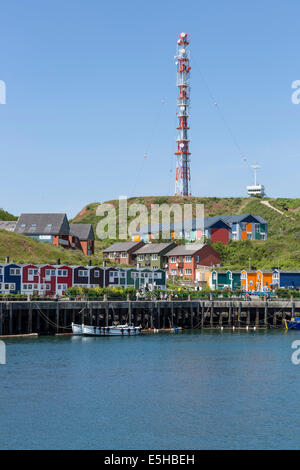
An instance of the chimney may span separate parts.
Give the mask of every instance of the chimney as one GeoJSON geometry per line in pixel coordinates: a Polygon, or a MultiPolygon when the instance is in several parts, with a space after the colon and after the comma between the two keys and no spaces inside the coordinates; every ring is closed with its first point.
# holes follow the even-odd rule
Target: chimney
{"type": "Polygon", "coordinates": [[[104,259],[103,263],[103,267],[106,267],[106,261],[104,259]]]}
{"type": "Polygon", "coordinates": [[[57,260],[57,263],[55,264],[60,265],[61,263],[61,261],[59,257],[57,260]]]}
{"type": "Polygon", "coordinates": [[[88,266],[91,266],[92,264],[91,260],[88,261],[88,266]]]}
{"type": "Polygon", "coordinates": [[[10,259],[8,255],[5,260],[6,263],[8,264],[10,261],[10,259]]]}

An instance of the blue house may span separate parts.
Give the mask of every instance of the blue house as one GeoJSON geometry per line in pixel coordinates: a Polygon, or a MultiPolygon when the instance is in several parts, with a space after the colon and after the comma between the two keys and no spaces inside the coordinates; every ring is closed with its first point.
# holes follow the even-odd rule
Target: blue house
{"type": "Polygon", "coordinates": [[[295,289],[299,289],[300,287],[300,271],[282,271],[277,269],[273,270],[273,287],[278,288],[295,289]]]}
{"type": "Polygon", "coordinates": [[[2,292],[7,293],[20,293],[21,289],[21,283],[22,271],[21,266],[17,265],[13,263],[11,263],[4,266],[4,276],[2,288],[2,292]]]}

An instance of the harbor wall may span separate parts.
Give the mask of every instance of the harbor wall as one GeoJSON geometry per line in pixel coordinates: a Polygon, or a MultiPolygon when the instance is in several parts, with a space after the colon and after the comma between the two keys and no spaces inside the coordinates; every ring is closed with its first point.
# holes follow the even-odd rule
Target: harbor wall
{"type": "Polygon", "coordinates": [[[51,301],[12,301],[0,302],[0,336],[29,334],[50,335],[71,333],[71,322],[96,326],[109,326],[113,324],[133,324],[147,330],[152,329],[184,328],[182,329],[231,328],[243,329],[252,328],[285,328],[285,321],[295,316],[300,316],[300,301],[271,301],[267,302],[257,301],[230,301],[193,300],[189,301],[51,301]]]}

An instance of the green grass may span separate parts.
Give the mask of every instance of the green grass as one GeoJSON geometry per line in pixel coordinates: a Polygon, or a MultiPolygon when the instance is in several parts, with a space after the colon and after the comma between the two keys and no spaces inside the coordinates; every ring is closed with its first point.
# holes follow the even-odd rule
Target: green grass
{"type": "MultiPolygon", "coordinates": [[[[251,265],[259,269],[268,269],[279,266],[283,269],[300,269],[300,199],[289,199],[285,198],[267,199],[271,204],[295,220],[286,217],[263,205],[259,198],[199,198],[195,197],[185,198],[162,196],[154,196],[150,197],[136,197],[128,199],[128,206],[134,203],[145,204],[150,213],[151,204],[176,203],[200,203],[204,204],[206,216],[211,216],[242,213],[250,213],[262,216],[268,221],[269,237],[268,241],[253,241],[231,242],[226,246],[218,244],[213,245],[220,253],[223,267],[227,269],[241,269],[249,267],[249,258],[251,258],[251,265]]],[[[75,264],[86,264],[90,258],[93,264],[102,264],[102,249],[118,240],[112,240],[96,241],[95,256],[85,257],[78,251],[66,250],[13,233],[0,231],[0,261],[4,261],[6,256],[17,262],[31,262],[38,263],[55,262],[59,257],[62,263],[75,264]]],[[[92,223],[95,231],[100,218],[96,215],[96,210],[99,203],[90,203],[72,220],[72,223],[92,223]]],[[[13,220],[13,216],[3,211],[0,211],[0,220],[13,220]],[[6,213],[10,219],[4,219],[6,213]]],[[[114,206],[118,216],[118,200],[107,201],[114,206]]],[[[135,217],[128,217],[129,222],[135,217]]]]}

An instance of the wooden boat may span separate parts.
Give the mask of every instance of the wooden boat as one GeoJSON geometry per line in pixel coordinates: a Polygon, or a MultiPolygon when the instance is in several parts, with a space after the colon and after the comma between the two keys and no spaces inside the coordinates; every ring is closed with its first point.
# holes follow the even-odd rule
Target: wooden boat
{"type": "Polygon", "coordinates": [[[295,318],[291,318],[291,320],[285,320],[285,328],[289,330],[300,330],[300,317],[293,317],[295,318]]]}
{"type": "Polygon", "coordinates": [[[141,327],[130,326],[126,324],[125,325],[121,325],[105,327],[101,327],[82,325],[82,332],[83,336],[136,336],[141,334],[141,327]]]}
{"type": "Polygon", "coordinates": [[[81,335],[83,334],[82,327],[83,325],[76,324],[72,322],[71,327],[72,325],[72,329],[73,335],[81,335]]]}

